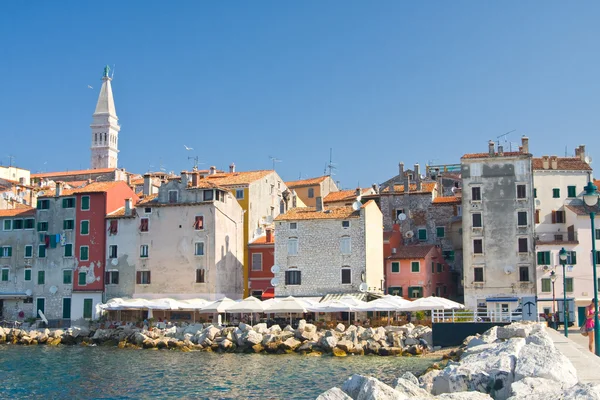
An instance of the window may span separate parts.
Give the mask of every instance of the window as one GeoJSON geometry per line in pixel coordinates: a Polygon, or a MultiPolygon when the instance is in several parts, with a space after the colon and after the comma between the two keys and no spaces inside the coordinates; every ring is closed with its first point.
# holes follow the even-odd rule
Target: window
{"type": "Polygon", "coordinates": [[[547,278],[542,278],[541,281],[541,291],[545,293],[550,293],[551,291],[551,279],[547,278]]]}
{"type": "Polygon", "coordinates": [[[62,208],[74,208],[75,206],[75,198],[63,198],[62,203],[62,208]]]}
{"type": "Polygon", "coordinates": [[[90,197],[88,196],[82,196],[81,199],[81,210],[83,210],[85,211],[90,209],[90,197]]]}
{"type": "Polygon", "coordinates": [[[290,271],[285,271],[285,284],[288,285],[301,285],[301,271],[295,270],[288,270],[290,271]]]}
{"type": "Polygon", "coordinates": [[[1,252],[0,256],[3,257],[11,257],[12,255],[12,247],[10,246],[4,246],[1,248],[1,252]]]}
{"type": "Polygon", "coordinates": [[[235,195],[236,197],[236,199],[244,199],[244,189],[236,189],[235,195]]]}
{"type": "Polygon", "coordinates": [[[70,244],[65,244],[64,249],[64,257],[73,257],[73,244],[68,243],[70,244]]]}
{"type": "Polygon", "coordinates": [[[472,187],[472,201],[481,201],[481,188],[479,187],[472,187]]]}
{"type": "Polygon", "coordinates": [[[116,235],[118,232],[118,220],[114,219],[111,219],[109,223],[109,228],[108,230],[110,235],[116,235]]]}
{"type": "Polygon", "coordinates": [[[342,268],[341,271],[341,283],[344,284],[350,284],[352,283],[351,278],[351,269],[349,268],[342,268]]]}
{"type": "Polygon", "coordinates": [[[118,246],[116,245],[109,245],[109,258],[112,259],[117,258],[118,256],[118,246]]]}
{"type": "Polygon", "coordinates": [[[472,226],[477,228],[482,227],[482,214],[480,213],[473,213],[472,216],[472,226]]]}
{"type": "Polygon", "coordinates": [[[193,253],[197,256],[203,256],[204,254],[204,242],[196,242],[195,245],[195,253],[193,253]]]}
{"type": "Polygon", "coordinates": [[[437,272],[439,273],[443,272],[443,265],[441,263],[437,263],[437,272]]]}
{"type": "Polygon", "coordinates": [[[143,258],[147,258],[149,253],[148,245],[141,245],[140,248],[140,257],[143,258]]]}
{"type": "Polygon", "coordinates": [[[289,238],[288,241],[288,255],[297,255],[298,253],[298,239],[296,238],[289,238]]]}
{"type": "Polygon", "coordinates": [[[566,222],[565,215],[565,211],[554,211],[553,209],[552,214],[552,223],[564,223],[566,222]]]}
{"type": "Polygon", "coordinates": [[[537,190],[538,189],[534,188],[534,198],[537,198],[537,190]]]}
{"type": "Polygon", "coordinates": [[[445,236],[445,227],[441,226],[442,227],[436,227],[436,236],[439,238],[444,238],[445,236]]]}
{"type": "Polygon", "coordinates": [[[151,271],[137,271],[136,276],[136,284],[150,284],[151,282],[151,271]]]}
{"type": "Polygon", "coordinates": [[[34,229],[35,225],[35,220],[32,218],[28,218],[24,220],[24,229],[34,229]]]}
{"type": "Polygon", "coordinates": [[[560,189],[558,188],[553,188],[553,198],[560,198],[560,189]]]}
{"type": "Polygon", "coordinates": [[[45,210],[49,209],[50,202],[48,199],[44,199],[42,200],[38,200],[37,203],[37,209],[41,210],[45,210]]]}
{"type": "Polygon", "coordinates": [[[547,265],[551,264],[551,262],[550,251],[541,251],[537,253],[537,264],[540,265],[547,265]]]}
{"type": "Polygon", "coordinates": [[[521,253],[528,253],[529,250],[528,245],[528,238],[524,237],[526,238],[518,238],[518,252],[521,253]]]}
{"type": "Polygon", "coordinates": [[[519,269],[519,281],[522,282],[529,282],[529,267],[527,266],[520,266],[519,269]]]}
{"type": "Polygon", "coordinates": [[[576,190],[576,186],[568,186],[567,189],[568,193],[567,197],[572,198],[573,198],[577,197],[576,190]]]}
{"type": "Polygon", "coordinates": [[[4,282],[8,282],[9,280],[9,275],[10,269],[8,268],[2,268],[1,275],[1,281],[4,282]]]}
{"type": "Polygon", "coordinates": [[[203,230],[203,216],[195,216],[194,227],[195,230],[203,230]]]}
{"type": "Polygon", "coordinates": [[[13,230],[22,230],[24,225],[23,220],[24,219],[16,219],[14,220],[13,221],[13,230]]]}
{"type": "Polygon", "coordinates": [[[4,231],[8,231],[12,230],[12,220],[10,219],[5,219],[3,225],[3,229],[4,231]]]}
{"type": "Polygon", "coordinates": [[[196,283],[205,283],[205,269],[199,269],[196,269],[196,283]]]}
{"type": "Polygon", "coordinates": [[[86,319],[91,319],[92,317],[93,299],[84,299],[83,308],[83,318],[86,319]]]}
{"type": "Polygon", "coordinates": [[[419,298],[423,297],[423,288],[421,287],[409,287],[408,289],[410,297],[413,298],[419,298]]]}
{"type": "Polygon", "coordinates": [[[89,247],[87,246],[80,246],[80,255],[79,257],[80,261],[85,261],[89,260],[89,247]]]}
{"type": "Polygon", "coordinates": [[[340,248],[341,254],[347,255],[351,254],[351,238],[349,237],[342,237],[340,241],[340,248]]]}
{"type": "Polygon", "coordinates": [[[119,271],[117,270],[107,270],[105,273],[105,284],[108,285],[118,285],[119,283],[119,271]]]}
{"type": "Polygon", "coordinates": [[[204,197],[204,201],[212,201],[214,198],[214,194],[213,190],[204,190],[203,197],[204,197]]]}
{"type": "Polygon", "coordinates": [[[596,229],[595,232],[595,238],[596,240],[600,240],[600,229],[596,229]]]}
{"type": "Polygon", "coordinates": [[[540,223],[540,211],[541,210],[537,209],[535,211],[535,223],[538,224],[540,223]]]}
{"type": "Polygon", "coordinates": [[[37,226],[37,230],[40,232],[44,232],[48,231],[48,222],[38,222],[37,226]]]}
{"type": "Polygon", "coordinates": [[[392,262],[391,265],[391,272],[394,273],[399,273],[400,271],[400,263],[398,262],[392,262]]]}
{"type": "Polygon", "coordinates": [[[85,286],[87,281],[87,272],[79,272],[78,275],[78,285],[83,286],[85,286]]]}
{"type": "Polygon", "coordinates": [[[427,240],[427,230],[422,228],[418,230],[418,238],[420,241],[424,241],[427,240]]]}
{"type": "Polygon", "coordinates": [[[144,213],[147,214],[151,214],[152,212],[152,208],[150,207],[145,207],[144,209],[144,213]]]}
{"type": "Polygon", "coordinates": [[[65,319],[70,319],[71,317],[71,298],[63,298],[62,313],[62,318],[65,319]]]}
{"type": "Polygon", "coordinates": [[[450,261],[454,261],[454,255],[455,257],[454,251],[443,251],[443,258],[446,260],[450,261]]]}
{"type": "Polygon", "coordinates": [[[570,265],[575,265],[577,262],[576,255],[576,251],[567,251],[567,258],[566,263],[570,265]]]}
{"type": "Polygon", "coordinates": [[[308,191],[308,198],[314,198],[314,188],[309,188],[308,191]]]}
{"type": "Polygon", "coordinates": [[[140,231],[143,232],[148,232],[149,228],[149,219],[147,218],[141,218],[140,225],[140,231]]]}
{"type": "Polygon", "coordinates": [[[177,203],[178,199],[178,191],[176,190],[169,190],[168,193],[168,202],[171,203],[177,203]]]}
{"type": "Polygon", "coordinates": [[[63,284],[70,285],[72,284],[72,277],[73,271],[71,270],[66,269],[64,270],[63,271],[63,284]]]}
{"type": "Polygon", "coordinates": [[[411,264],[411,272],[416,273],[420,272],[420,262],[418,261],[412,261],[411,264]]]}
{"type": "Polygon", "coordinates": [[[473,241],[473,250],[474,254],[483,254],[483,240],[481,239],[476,239],[474,240],[473,241]]]}
{"type": "Polygon", "coordinates": [[[292,230],[296,230],[297,228],[297,223],[295,222],[291,222],[289,225],[289,229],[292,230]]]}
{"type": "Polygon", "coordinates": [[[349,228],[350,226],[350,221],[342,221],[342,228],[349,228]]]}
{"type": "Polygon", "coordinates": [[[24,271],[24,280],[27,281],[31,281],[32,279],[32,272],[31,268],[25,268],[24,271]]]}
{"type": "Polygon", "coordinates": [[[526,185],[522,184],[518,184],[517,187],[517,199],[526,199],[526,185]]]}
{"type": "Polygon", "coordinates": [[[401,287],[388,287],[388,294],[392,295],[401,296],[402,296],[403,288],[401,287]]]}
{"type": "Polygon", "coordinates": [[[45,258],[46,256],[46,248],[45,244],[42,244],[38,245],[38,257],[41,258],[45,258]]]}
{"type": "MultiPolygon", "coordinates": [[[[395,218],[393,219],[397,220],[401,219],[398,217],[402,214],[404,214],[404,210],[402,209],[395,209],[395,218]]],[[[399,222],[397,221],[396,221],[394,222],[399,222]]]]}
{"type": "Polygon", "coordinates": [[[31,245],[26,245],[25,247],[24,254],[24,258],[32,258],[33,256],[33,246],[31,245]]]}
{"type": "Polygon", "coordinates": [[[65,219],[67,220],[63,220],[63,229],[66,230],[73,230],[74,228],[74,220],[72,219],[65,219]]]}
{"type": "Polygon", "coordinates": [[[474,282],[484,282],[484,278],[483,267],[474,267],[474,282]]]}
{"type": "Polygon", "coordinates": [[[435,273],[435,262],[431,262],[431,272],[432,274],[435,273]]]}
{"type": "Polygon", "coordinates": [[[45,284],[45,271],[38,271],[38,276],[37,283],[38,285],[42,285],[45,284]]]}
{"type": "Polygon", "coordinates": [[[596,264],[600,264],[600,251],[596,251],[596,264]]]}
{"type": "Polygon", "coordinates": [[[518,221],[518,226],[527,226],[527,212],[525,211],[520,211],[517,213],[518,221]]]}
{"type": "Polygon", "coordinates": [[[36,318],[39,314],[38,311],[40,311],[43,313],[45,313],[45,299],[43,298],[37,298],[36,303],[36,313],[35,311],[36,318]]]}
{"type": "Polygon", "coordinates": [[[252,271],[262,271],[262,253],[253,253],[252,256],[252,271]]]}
{"type": "Polygon", "coordinates": [[[573,278],[568,277],[565,279],[566,285],[566,292],[570,293],[574,292],[574,287],[573,278]]]}
{"type": "Polygon", "coordinates": [[[88,235],[89,233],[89,221],[87,220],[82,220],[80,224],[80,234],[83,235],[88,235]]]}

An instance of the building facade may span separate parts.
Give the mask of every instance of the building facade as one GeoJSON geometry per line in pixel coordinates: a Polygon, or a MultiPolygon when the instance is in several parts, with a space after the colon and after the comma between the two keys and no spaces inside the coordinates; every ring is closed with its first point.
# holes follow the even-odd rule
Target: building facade
{"type": "Polygon", "coordinates": [[[274,288],[271,281],[275,277],[271,269],[274,265],[274,250],[275,240],[272,228],[267,228],[265,235],[258,238],[249,245],[250,260],[249,273],[249,281],[248,285],[250,290],[251,295],[263,299],[273,298],[274,294],[274,288]]]}
{"type": "Polygon", "coordinates": [[[315,207],[317,198],[325,199],[330,193],[335,192],[339,190],[335,182],[331,177],[326,175],[326,176],[286,182],[287,187],[295,192],[298,198],[308,207],[315,207]]]}

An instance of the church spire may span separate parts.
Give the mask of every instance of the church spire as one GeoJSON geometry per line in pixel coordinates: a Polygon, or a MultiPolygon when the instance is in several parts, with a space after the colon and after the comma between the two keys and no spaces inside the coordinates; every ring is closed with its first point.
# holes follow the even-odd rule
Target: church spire
{"type": "Polygon", "coordinates": [[[120,130],[114,102],[111,83],[112,79],[109,73],[111,68],[107,65],[104,69],[102,80],[103,81],[94,114],[92,123],[90,126],[92,130],[91,145],[91,169],[113,168],[117,168],[118,154],[118,134],[120,130]]]}

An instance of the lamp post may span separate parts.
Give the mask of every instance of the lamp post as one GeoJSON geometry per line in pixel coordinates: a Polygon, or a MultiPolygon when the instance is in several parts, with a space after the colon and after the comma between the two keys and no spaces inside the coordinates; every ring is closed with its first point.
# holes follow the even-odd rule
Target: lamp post
{"type": "Polygon", "coordinates": [[[556,310],[555,306],[556,302],[555,295],[555,282],[557,278],[556,272],[554,270],[550,272],[550,277],[552,285],[552,315],[551,319],[552,327],[557,330],[556,321],[556,310]]]}
{"type": "Polygon", "coordinates": [[[598,316],[598,287],[596,265],[595,224],[595,212],[593,208],[590,208],[596,206],[598,202],[598,193],[595,186],[591,181],[587,183],[583,197],[584,202],[590,209],[589,213],[591,222],[592,255],[593,274],[594,292],[594,307],[595,311],[594,316],[594,330],[595,354],[600,356],[600,344],[599,342],[600,336],[598,316]]]}
{"type": "Polygon", "coordinates": [[[563,248],[559,252],[559,259],[562,266],[563,272],[563,318],[565,334],[565,337],[568,337],[569,312],[569,308],[567,303],[566,290],[566,267],[567,251],[563,248]]]}

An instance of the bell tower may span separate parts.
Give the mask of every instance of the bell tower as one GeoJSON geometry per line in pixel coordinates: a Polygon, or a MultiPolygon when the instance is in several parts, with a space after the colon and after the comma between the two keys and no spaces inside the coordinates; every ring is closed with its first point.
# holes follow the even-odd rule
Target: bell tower
{"type": "Polygon", "coordinates": [[[120,130],[116,113],[111,85],[112,77],[109,76],[110,68],[106,65],[102,78],[102,84],[91,126],[91,169],[117,168],[118,162],[118,134],[120,130]]]}

